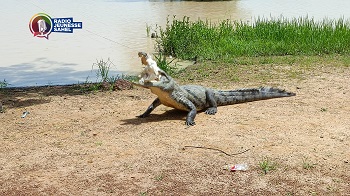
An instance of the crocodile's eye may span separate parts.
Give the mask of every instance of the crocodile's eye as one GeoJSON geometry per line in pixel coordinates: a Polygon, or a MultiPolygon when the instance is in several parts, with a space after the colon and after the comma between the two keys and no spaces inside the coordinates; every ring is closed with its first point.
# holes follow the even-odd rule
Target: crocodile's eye
{"type": "Polygon", "coordinates": [[[162,82],[169,82],[169,80],[166,76],[162,75],[160,79],[162,82]]]}

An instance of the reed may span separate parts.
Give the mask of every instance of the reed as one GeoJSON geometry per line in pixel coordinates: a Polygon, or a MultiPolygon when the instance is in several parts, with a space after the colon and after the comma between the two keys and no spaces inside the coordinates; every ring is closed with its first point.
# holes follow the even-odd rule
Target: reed
{"type": "Polygon", "coordinates": [[[321,21],[316,21],[312,18],[304,17],[289,19],[283,17],[266,19],[267,18],[258,18],[254,21],[250,23],[239,21],[224,20],[216,23],[201,20],[191,21],[188,16],[179,21],[174,17],[171,23],[168,18],[165,28],[160,28],[160,37],[159,42],[161,52],[168,55],[183,59],[198,59],[211,60],[236,57],[241,56],[262,56],[305,55],[342,54],[346,54],[350,52],[350,25],[349,21],[342,18],[335,20],[325,19],[321,21]]]}
{"type": "Polygon", "coordinates": [[[10,85],[5,79],[2,81],[0,81],[0,90],[1,90],[9,86],[10,85]]]}

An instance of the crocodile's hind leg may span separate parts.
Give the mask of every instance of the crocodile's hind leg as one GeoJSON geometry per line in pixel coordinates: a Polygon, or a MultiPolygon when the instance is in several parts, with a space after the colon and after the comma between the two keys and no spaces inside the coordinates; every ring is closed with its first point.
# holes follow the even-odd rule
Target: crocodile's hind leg
{"type": "Polygon", "coordinates": [[[157,107],[162,103],[160,102],[159,98],[156,98],[153,102],[147,109],[144,113],[136,117],[142,118],[146,118],[145,117],[149,116],[150,113],[157,107]]]}
{"type": "Polygon", "coordinates": [[[209,107],[205,112],[206,114],[213,115],[217,113],[217,104],[214,98],[214,95],[212,90],[206,90],[206,102],[208,103],[209,107]]]}

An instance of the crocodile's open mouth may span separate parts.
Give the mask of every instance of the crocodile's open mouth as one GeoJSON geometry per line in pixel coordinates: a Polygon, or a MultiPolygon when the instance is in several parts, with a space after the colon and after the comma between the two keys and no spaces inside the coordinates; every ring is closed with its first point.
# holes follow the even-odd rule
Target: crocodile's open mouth
{"type": "Polygon", "coordinates": [[[162,81],[153,80],[149,81],[144,81],[143,78],[141,78],[138,83],[141,85],[148,86],[155,86],[153,85],[157,83],[158,84],[162,82],[162,81]]]}

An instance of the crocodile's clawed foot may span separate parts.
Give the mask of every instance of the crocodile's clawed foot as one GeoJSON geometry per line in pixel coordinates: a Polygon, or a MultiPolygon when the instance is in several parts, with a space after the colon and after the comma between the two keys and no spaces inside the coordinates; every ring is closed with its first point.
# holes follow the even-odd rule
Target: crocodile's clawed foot
{"type": "Polygon", "coordinates": [[[194,126],[195,124],[195,122],[193,121],[186,121],[186,125],[189,127],[190,126],[194,126]]]}
{"type": "Polygon", "coordinates": [[[149,116],[149,115],[142,114],[135,117],[139,118],[145,118],[149,116]]]}
{"type": "Polygon", "coordinates": [[[206,114],[211,115],[215,115],[217,112],[217,108],[215,107],[210,107],[212,108],[208,108],[205,112],[206,114]]]}

